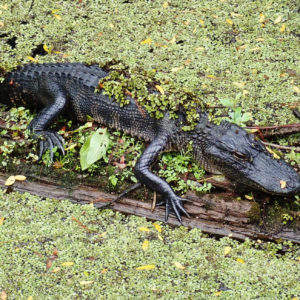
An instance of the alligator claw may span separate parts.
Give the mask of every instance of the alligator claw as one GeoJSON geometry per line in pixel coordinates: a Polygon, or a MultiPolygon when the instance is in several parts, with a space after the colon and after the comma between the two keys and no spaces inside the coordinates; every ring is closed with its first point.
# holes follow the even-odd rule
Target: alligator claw
{"type": "Polygon", "coordinates": [[[53,149],[56,145],[63,155],[65,154],[64,147],[63,148],[64,141],[63,139],[58,133],[50,131],[35,131],[33,134],[33,138],[36,139],[40,139],[39,146],[39,160],[41,159],[43,154],[45,153],[48,148],[50,152],[50,161],[53,162],[53,149]]]}
{"type": "Polygon", "coordinates": [[[165,222],[169,221],[168,220],[170,209],[173,211],[180,223],[182,223],[182,219],[180,213],[180,212],[184,213],[187,217],[191,217],[189,215],[183,207],[182,205],[182,201],[186,201],[186,199],[182,199],[182,198],[174,194],[175,195],[168,196],[166,199],[166,203],[165,218],[165,222]]]}

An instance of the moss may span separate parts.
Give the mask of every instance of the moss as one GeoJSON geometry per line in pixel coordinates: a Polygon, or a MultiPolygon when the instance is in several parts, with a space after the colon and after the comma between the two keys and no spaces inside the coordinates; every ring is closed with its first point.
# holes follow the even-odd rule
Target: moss
{"type": "Polygon", "coordinates": [[[0,274],[0,286],[9,298],[18,299],[30,297],[48,299],[72,299],[76,298],[87,299],[127,299],[138,295],[142,299],[198,298],[215,299],[219,291],[221,298],[228,299],[244,298],[289,299],[300,296],[299,275],[299,262],[300,248],[289,244],[255,243],[248,240],[242,244],[227,237],[218,240],[204,236],[198,228],[190,230],[183,227],[174,228],[160,223],[156,224],[134,216],[129,217],[107,210],[100,211],[89,205],[78,206],[67,201],[40,198],[27,193],[23,194],[16,193],[6,194],[0,189],[0,257],[1,261],[0,274]],[[137,270],[139,266],[154,265],[155,269],[137,270]],[[284,247],[287,252],[283,256],[277,253],[284,247]],[[148,247],[142,247],[145,240],[149,240],[148,247]],[[223,252],[229,247],[229,253],[223,252]],[[264,248],[264,251],[256,248],[264,248]]]}
{"type": "Polygon", "coordinates": [[[259,204],[257,203],[252,203],[251,210],[250,210],[248,215],[249,215],[251,222],[259,224],[261,221],[261,209],[259,204]]]}
{"type": "MultiPolygon", "coordinates": [[[[1,8],[1,57],[0,68],[9,70],[21,63],[29,62],[28,55],[38,62],[63,61],[79,61],[107,66],[112,60],[118,69],[125,69],[131,74],[141,74],[141,70],[153,74],[154,81],[168,91],[166,97],[160,97],[159,105],[176,110],[181,102],[190,109],[189,120],[193,123],[195,113],[193,105],[215,107],[220,105],[219,99],[224,98],[234,99],[237,93],[242,92],[243,96],[238,103],[244,110],[252,113],[256,124],[271,124],[297,122],[291,111],[292,107],[298,106],[299,69],[297,64],[298,46],[297,34],[298,20],[297,6],[295,1],[281,1],[280,5],[266,1],[253,1],[245,3],[240,1],[218,1],[212,4],[211,1],[197,2],[173,1],[164,6],[164,1],[112,1],[108,2],[98,1],[76,3],[69,1],[44,3],[40,0],[24,3],[20,0],[13,0],[1,8]],[[193,94],[193,102],[189,96],[193,94]]],[[[155,98],[146,107],[151,111],[155,98]]]]}

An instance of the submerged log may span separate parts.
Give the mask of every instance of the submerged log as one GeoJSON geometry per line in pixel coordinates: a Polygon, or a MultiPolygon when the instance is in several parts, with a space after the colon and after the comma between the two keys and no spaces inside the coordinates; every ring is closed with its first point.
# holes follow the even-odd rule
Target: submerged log
{"type": "MultiPolygon", "coordinates": [[[[265,209],[261,209],[259,204],[253,201],[237,200],[228,193],[210,194],[205,194],[199,197],[190,191],[186,196],[189,201],[185,203],[185,207],[191,218],[183,217],[183,225],[200,229],[204,232],[220,236],[231,236],[236,239],[243,240],[247,238],[273,241],[282,240],[288,240],[300,245],[300,227],[298,223],[293,229],[283,226],[265,226],[262,214],[265,209]],[[258,220],[261,224],[256,224],[258,220]]],[[[12,189],[22,192],[27,192],[44,197],[53,198],[60,200],[65,199],[78,204],[88,204],[93,203],[95,207],[101,207],[105,203],[113,201],[116,197],[115,195],[103,192],[96,188],[85,186],[79,186],[67,188],[61,186],[45,177],[33,182],[29,181],[15,182],[12,189]]],[[[164,207],[156,207],[154,211],[151,210],[152,205],[151,200],[143,201],[125,197],[118,201],[111,204],[111,209],[127,214],[133,214],[139,216],[145,217],[151,220],[164,221],[165,212],[164,207]]],[[[7,188],[4,184],[8,176],[4,174],[0,174],[0,188],[7,188]]],[[[168,223],[176,226],[181,225],[172,214],[169,218],[168,223]]]]}

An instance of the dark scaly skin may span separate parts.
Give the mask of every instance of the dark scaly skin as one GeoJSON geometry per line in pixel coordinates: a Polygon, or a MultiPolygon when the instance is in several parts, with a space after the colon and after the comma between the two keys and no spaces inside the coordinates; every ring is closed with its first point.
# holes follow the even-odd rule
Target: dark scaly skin
{"type": "Polygon", "coordinates": [[[193,131],[185,132],[180,128],[186,124],[185,113],[180,111],[176,120],[168,118],[170,113],[166,112],[164,118],[160,120],[152,119],[145,109],[139,106],[134,99],[130,99],[130,104],[121,108],[114,100],[103,94],[104,92],[94,93],[100,79],[108,74],[97,66],[89,66],[79,63],[60,64],[28,65],[7,74],[5,81],[0,86],[0,102],[9,105],[25,106],[31,108],[42,110],[29,126],[34,138],[40,138],[40,156],[49,148],[53,159],[52,149],[56,145],[64,154],[63,139],[55,132],[51,132],[49,128],[60,114],[66,114],[70,119],[84,122],[88,120],[87,116],[92,117],[95,121],[108,127],[123,131],[151,143],[136,163],[135,173],[139,181],[151,189],[163,195],[166,202],[166,221],[171,207],[181,223],[181,213],[188,215],[182,205],[183,199],[176,195],[168,183],[150,171],[151,166],[159,154],[167,149],[178,150],[184,150],[191,141],[195,159],[206,169],[213,172],[221,172],[239,185],[273,194],[283,195],[297,194],[300,190],[300,181],[299,176],[292,167],[282,160],[274,159],[261,143],[239,126],[226,122],[218,126],[210,123],[205,114],[199,112],[199,123],[193,131]],[[282,182],[287,183],[282,188],[282,182]]]}

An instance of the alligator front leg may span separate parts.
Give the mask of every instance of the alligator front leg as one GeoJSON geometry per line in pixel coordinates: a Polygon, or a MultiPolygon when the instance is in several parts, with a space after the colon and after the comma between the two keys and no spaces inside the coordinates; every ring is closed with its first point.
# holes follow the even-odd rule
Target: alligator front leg
{"type": "Polygon", "coordinates": [[[31,122],[27,128],[31,131],[33,139],[40,139],[39,146],[40,147],[39,154],[39,159],[41,158],[44,152],[48,149],[50,150],[50,157],[51,163],[53,160],[53,147],[57,146],[64,156],[64,146],[63,148],[64,141],[62,137],[57,133],[46,129],[51,126],[55,120],[63,110],[65,107],[67,102],[65,96],[61,93],[57,93],[49,98],[49,104],[40,112],[38,114],[31,122]]]}
{"type": "Polygon", "coordinates": [[[139,159],[135,167],[135,174],[138,179],[149,188],[163,195],[165,199],[166,203],[166,207],[165,220],[167,222],[169,214],[170,206],[171,205],[174,212],[180,222],[182,221],[180,215],[180,211],[189,216],[183,207],[182,204],[183,199],[175,194],[175,193],[168,183],[162,179],[151,172],[149,168],[156,158],[165,148],[168,142],[169,138],[168,134],[159,134],[151,143],[143,153],[139,159]]]}

